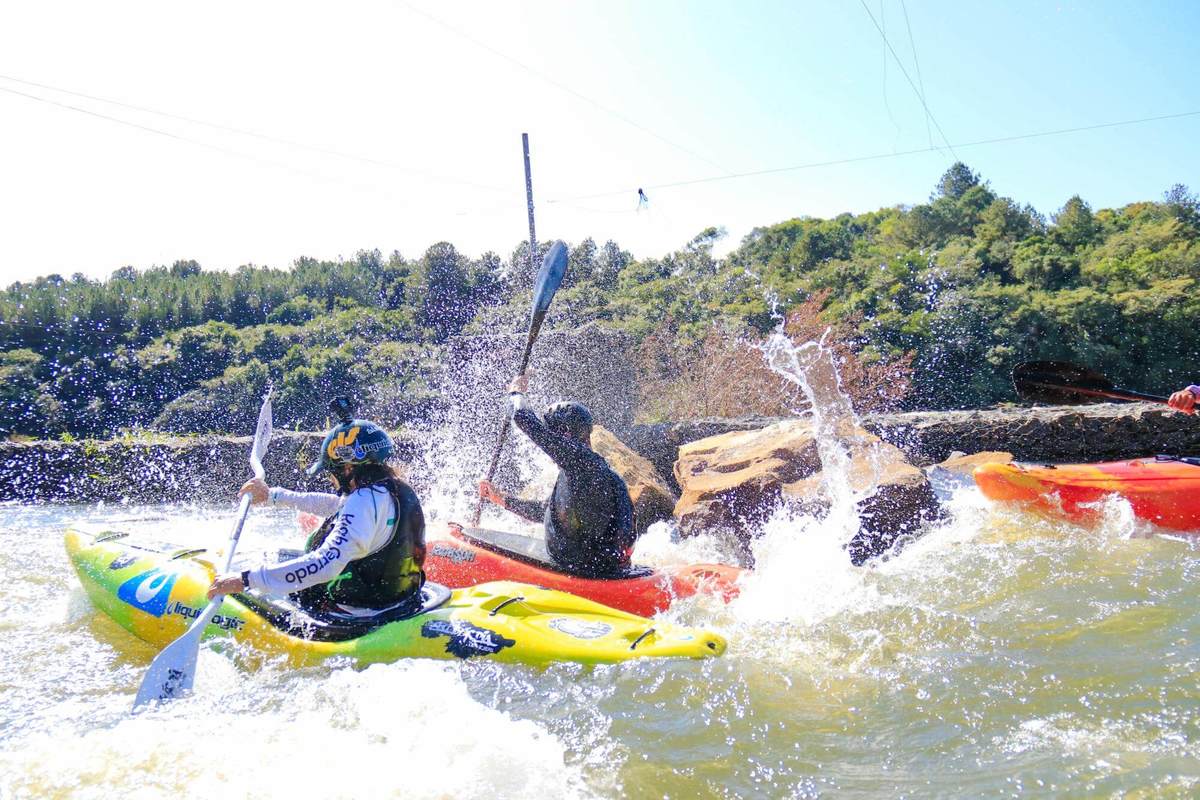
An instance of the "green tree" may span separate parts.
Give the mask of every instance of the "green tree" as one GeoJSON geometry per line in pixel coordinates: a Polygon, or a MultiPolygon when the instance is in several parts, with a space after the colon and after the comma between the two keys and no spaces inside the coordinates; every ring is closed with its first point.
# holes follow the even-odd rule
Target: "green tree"
{"type": "Polygon", "coordinates": [[[948,198],[952,200],[957,200],[963,197],[971,188],[980,186],[981,182],[980,176],[974,172],[962,162],[955,162],[942,176],[938,183],[931,201],[940,198],[948,198]]]}
{"type": "Polygon", "coordinates": [[[1054,232],[1056,239],[1072,250],[1085,247],[1094,241],[1099,230],[1090,206],[1077,195],[1071,197],[1054,217],[1054,232]]]}
{"type": "Polygon", "coordinates": [[[63,431],[62,406],[38,377],[42,364],[42,357],[27,349],[18,349],[0,353],[0,433],[44,437],[63,431]]]}

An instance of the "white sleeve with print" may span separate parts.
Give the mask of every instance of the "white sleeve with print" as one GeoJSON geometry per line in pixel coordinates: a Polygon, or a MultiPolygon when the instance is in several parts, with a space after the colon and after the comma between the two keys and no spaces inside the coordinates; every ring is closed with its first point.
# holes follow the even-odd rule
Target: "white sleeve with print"
{"type": "Polygon", "coordinates": [[[357,490],[347,497],[336,513],[332,528],[322,544],[313,551],[277,564],[266,564],[249,571],[249,587],[274,595],[290,594],[315,585],[328,582],[339,575],[350,562],[366,557],[385,545],[389,540],[395,520],[394,502],[382,486],[373,486],[357,490]]]}
{"type": "Polygon", "coordinates": [[[269,502],[273,505],[286,506],[323,517],[327,517],[333,514],[341,503],[341,497],[335,494],[324,492],[297,492],[278,487],[272,487],[269,491],[268,496],[269,502]]]}

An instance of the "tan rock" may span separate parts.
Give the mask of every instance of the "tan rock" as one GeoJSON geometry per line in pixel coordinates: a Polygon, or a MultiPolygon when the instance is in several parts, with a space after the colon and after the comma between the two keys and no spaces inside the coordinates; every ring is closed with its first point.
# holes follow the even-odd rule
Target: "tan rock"
{"type": "Polygon", "coordinates": [[[682,445],[673,471],[682,492],[674,510],[683,535],[692,535],[703,531],[726,530],[741,534],[767,517],[779,503],[782,486],[813,474],[821,468],[811,425],[801,421],[786,421],[756,430],[728,432],[682,445]]]}
{"type": "Polygon", "coordinates": [[[649,460],[636,453],[608,430],[600,426],[594,426],[592,436],[592,446],[626,482],[634,508],[637,531],[640,536],[653,523],[671,519],[676,500],[674,494],[649,460]]]}
{"type": "Polygon", "coordinates": [[[971,478],[976,467],[985,463],[1010,463],[1014,460],[1012,453],[999,451],[986,451],[970,454],[965,454],[958,452],[952,453],[950,457],[939,463],[929,468],[933,470],[940,470],[950,473],[956,477],[971,478]]]}
{"type": "MultiPolygon", "coordinates": [[[[683,536],[713,530],[729,530],[745,542],[782,501],[793,503],[812,513],[824,513],[831,503],[822,491],[822,466],[812,424],[805,420],[787,420],[756,431],[737,431],[682,445],[674,472],[682,492],[675,509],[683,536]]],[[[836,422],[831,429],[850,456],[846,476],[854,492],[870,492],[859,504],[861,529],[848,545],[852,562],[857,564],[888,549],[902,535],[916,532],[920,525],[938,513],[936,498],[924,472],[908,463],[899,449],[849,421],[836,422]]]]}

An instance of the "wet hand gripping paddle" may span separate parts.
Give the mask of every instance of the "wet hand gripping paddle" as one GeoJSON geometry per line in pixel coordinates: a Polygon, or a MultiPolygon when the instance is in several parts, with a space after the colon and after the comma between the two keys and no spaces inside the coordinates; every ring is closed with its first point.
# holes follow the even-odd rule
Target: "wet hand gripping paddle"
{"type": "MultiPolygon", "coordinates": [[[[531,351],[551,302],[564,277],[568,261],[567,246],[561,241],[555,241],[547,251],[535,282],[529,329],[523,354],[517,374],[524,374],[531,356],[531,351]]],[[[491,481],[497,468],[502,448],[511,425],[511,419],[506,417],[502,426],[498,442],[492,456],[485,480],[491,481]]],[[[482,509],[482,497],[478,501],[471,526],[478,527],[482,509]]]]}
{"type": "MultiPolygon", "coordinates": [[[[209,602],[186,632],[157,655],[150,665],[137,694],[134,705],[135,710],[153,701],[167,701],[189,693],[194,683],[200,641],[204,630],[224,599],[220,595],[209,602]]],[[[269,387],[260,409],[254,440],[249,459],[253,474],[260,479],[266,479],[262,464],[272,433],[271,391],[269,387]]],[[[250,499],[248,494],[242,496],[235,525],[230,539],[224,568],[221,574],[229,571],[249,509],[250,499]]]]}
{"type": "Polygon", "coordinates": [[[1106,377],[1098,372],[1069,362],[1039,361],[1023,363],[1014,368],[1012,376],[1014,387],[1019,396],[1029,401],[1049,404],[1074,405],[1106,399],[1168,403],[1167,397],[1142,393],[1115,387],[1106,377]]]}

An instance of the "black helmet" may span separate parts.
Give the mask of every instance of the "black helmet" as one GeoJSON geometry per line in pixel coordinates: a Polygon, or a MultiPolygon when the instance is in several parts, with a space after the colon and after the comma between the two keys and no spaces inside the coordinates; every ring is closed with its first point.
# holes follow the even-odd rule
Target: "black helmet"
{"type": "Polygon", "coordinates": [[[569,435],[574,438],[584,442],[589,442],[593,426],[593,418],[588,408],[583,404],[573,401],[564,401],[553,404],[546,409],[543,416],[546,425],[552,432],[569,435]]]}
{"type": "Polygon", "coordinates": [[[395,452],[394,444],[386,432],[373,421],[353,418],[350,403],[347,398],[339,397],[330,403],[330,409],[340,417],[340,423],[328,432],[322,444],[320,458],[308,468],[308,474],[315,475],[326,470],[332,471],[343,465],[384,464],[395,452]]]}

